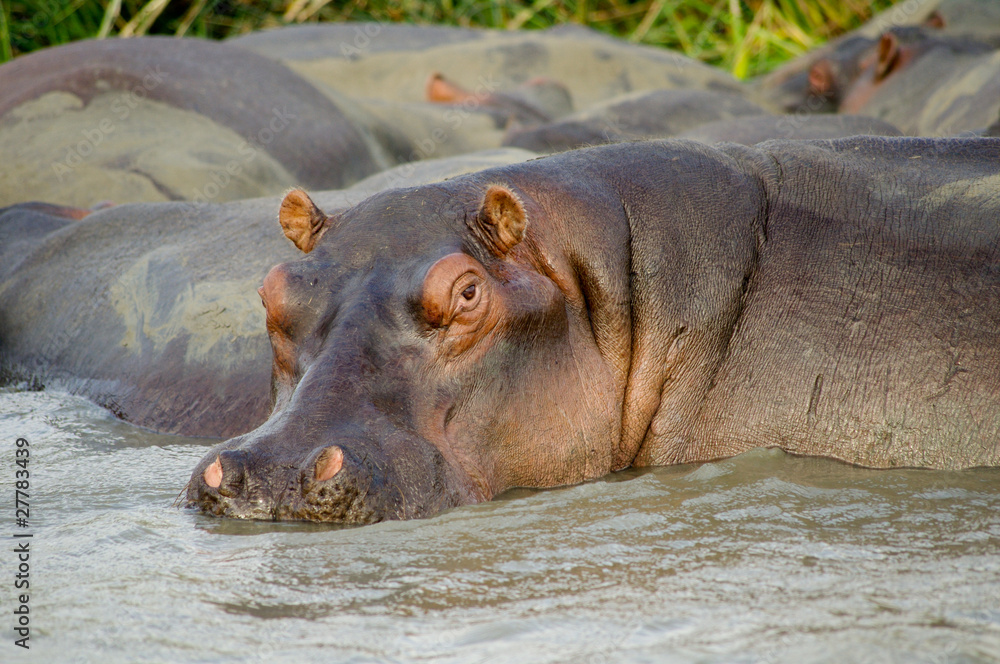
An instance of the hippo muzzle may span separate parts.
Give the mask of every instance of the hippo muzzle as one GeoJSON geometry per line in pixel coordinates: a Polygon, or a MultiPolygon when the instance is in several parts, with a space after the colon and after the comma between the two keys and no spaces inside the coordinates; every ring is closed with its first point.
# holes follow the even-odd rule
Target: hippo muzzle
{"type": "Polygon", "coordinates": [[[262,520],[298,520],[361,525],[387,520],[419,518],[462,503],[444,459],[432,445],[415,437],[400,433],[391,437],[389,445],[376,445],[366,440],[338,438],[336,443],[323,444],[296,452],[273,435],[256,435],[252,433],[224,442],[207,454],[194,470],[187,489],[188,505],[215,516],[262,520]]]}

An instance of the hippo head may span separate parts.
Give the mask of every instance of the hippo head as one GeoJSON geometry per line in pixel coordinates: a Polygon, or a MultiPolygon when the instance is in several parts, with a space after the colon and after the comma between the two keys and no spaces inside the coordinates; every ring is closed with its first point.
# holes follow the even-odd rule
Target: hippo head
{"type": "Polygon", "coordinates": [[[218,445],[196,466],[187,490],[188,503],[209,514],[239,518],[364,523],[426,516],[452,506],[487,500],[508,487],[566,484],[605,474],[616,465],[609,444],[621,404],[608,387],[608,372],[588,331],[589,322],[569,300],[582,301],[573,284],[563,283],[531,235],[532,216],[545,214],[516,187],[472,180],[464,185],[444,184],[385,192],[331,217],[320,211],[303,191],[293,190],[283,200],[278,217],[285,233],[307,256],[272,268],[260,288],[273,355],[270,416],[259,428],[218,445]]]}
{"type": "Polygon", "coordinates": [[[855,113],[872,114],[872,102],[886,82],[898,77],[899,74],[913,68],[919,61],[951,57],[978,56],[993,52],[994,46],[990,43],[961,36],[940,35],[924,26],[897,26],[881,34],[872,47],[859,58],[850,79],[842,82],[838,110],[842,113],[855,113]]]}
{"type": "Polygon", "coordinates": [[[859,75],[861,59],[871,50],[875,40],[861,36],[848,36],[819,49],[804,62],[795,61],[762,78],[762,86],[768,98],[786,113],[835,113],[843,95],[859,75]]]}

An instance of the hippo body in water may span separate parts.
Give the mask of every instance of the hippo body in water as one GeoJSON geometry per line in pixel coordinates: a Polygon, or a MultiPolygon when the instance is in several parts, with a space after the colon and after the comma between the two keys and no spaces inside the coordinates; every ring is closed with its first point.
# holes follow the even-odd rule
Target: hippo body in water
{"type": "Polygon", "coordinates": [[[959,468],[1000,463],[1000,177],[1000,141],[859,137],[832,141],[773,141],[753,147],[662,141],[601,146],[476,173],[433,185],[383,192],[342,213],[326,216],[299,190],[288,193],[279,215],[286,234],[307,256],[272,268],[260,287],[273,353],[271,415],[261,427],[216,446],[195,469],[186,492],[190,505],[219,516],[360,523],[427,516],[448,507],[484,501],[514,486],[546,487],[580,482],[621,468],[704,461],[766,446],[873,467],[913,466],[959,468]]]}

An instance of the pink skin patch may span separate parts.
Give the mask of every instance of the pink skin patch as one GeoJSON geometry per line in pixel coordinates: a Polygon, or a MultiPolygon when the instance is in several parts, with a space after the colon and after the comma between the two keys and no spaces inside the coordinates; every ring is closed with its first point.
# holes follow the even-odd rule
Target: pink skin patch
{"type": "Polygon", "coordinates": [[[223,472],[220,459],[218,458],[204,471],[204,480],[209,487],[218,488],[221,484],[223,476],[223,472]]]}
{"type": "Polygon", "coordinates": [[[335,476],[342,469],[344,455],[342,450],[336,446],[330,446],[322,452],[316,462],[315,469],[315,479],[320,482],[328,480],[335,476]]]}

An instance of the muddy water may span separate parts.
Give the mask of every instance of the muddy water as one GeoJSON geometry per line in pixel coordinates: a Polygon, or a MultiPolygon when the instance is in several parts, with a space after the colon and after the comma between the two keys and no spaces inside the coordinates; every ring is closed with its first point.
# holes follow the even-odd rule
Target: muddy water
{"type": "Polygon", "coordinates": [[[457,509],[428,520],[343,529],[305,524],[247,523],[209,518],[171,505],[209,441],[157,435],[122,424],[87,402],[55,393],[0,393],[1,535],[6,543],[0,556],[0,661],[67,662],[496,662],[1000,662],[1000,472],[869,471],[766,451],[716,463],[623,474],[564,490],[513,492],[492,503],[457,509]],[[31,532],[30,652],[13,647],[14,561],[11,533],[31,532]],[[27,531],[13,524],[14,444],[19,435],[30,440],[31,514],[27,531]]]}

